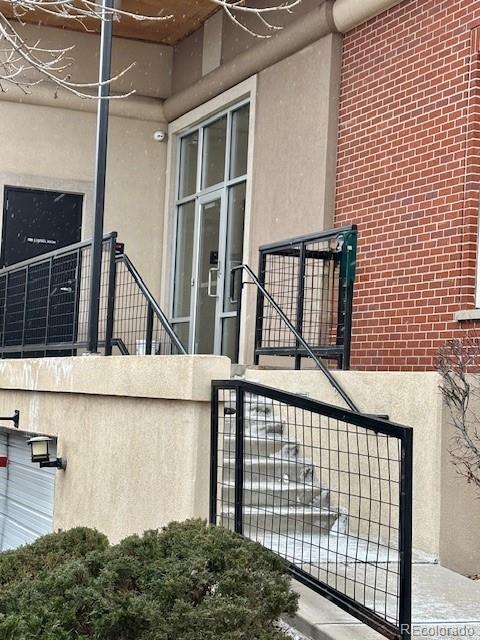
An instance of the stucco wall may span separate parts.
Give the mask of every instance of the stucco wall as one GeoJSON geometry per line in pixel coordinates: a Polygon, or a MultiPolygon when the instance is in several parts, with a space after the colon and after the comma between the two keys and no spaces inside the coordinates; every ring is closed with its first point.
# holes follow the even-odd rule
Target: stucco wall
{"type": "MultiPolygon", "coordinates": [[[[0,96],[0,191],[6,185],[71,191],[85,194],[83,238],[91,237],[93,214],[93,188],[95,160],[95,114],[60,108],[2,101],[0,96]]],[[[153,289],[158,291],[161,267],[163,208],[166,162],[166,144],[153,141],[153,133],[162,123],[113,116],[110,123],[105,220],[105,232],[118,230],[120,240],[126,242],[126,250],[153,289]]]]}
{"type": "Polygon", "coordinates": [[[1,376],[0,412],[11,412],[12,407],[20,409],[20,430],[57,435],[59,454],[67,459],[67,470],[56,472],[54,529],[64,529],[79,525],[95,527],[107,534],[113,542],[129,534],[163,526],[173,520],[208,516],[210,423],[210,383],[212,379],[229,377],[230,360],[208,356],[184,357],[157,357],[100,357],[10,361],[0,362],[1,376]]]}
{"type": "Polygon", "coordinates": [[[258,74],[255,134],[255,151],[253,185],[253,216],[252,235],[254,239],[252,260],[256,261],[258,246],[263,243],[321,230],[332,226],[335,188],[335,169],[339,79],[340,75],[341,41],[340,36],[328,35],[316,43],[258,74]]]}
{"type": "MultiPolygon", "coordinates": [[[[413,541],[414,547],[436,558],[446,567],[468,574],[480,571],[480,505],[473,488],[457,475],[449,459],[448,451],[452,431],[449,425],[449,415],[444,405],[438,388],[440,380],[436,373],[378,372],[341,371],[335,374],[363,412],[377,414],[387,414],[392,421],[412,427],[414,436],[414,456],[413,541]]],[[[247,369],[246,377],[253,381],[296,393],[308,394],[312,398],[343,407],[344,404],[319,371],[281,371],[253,369],[247,369]]]]}

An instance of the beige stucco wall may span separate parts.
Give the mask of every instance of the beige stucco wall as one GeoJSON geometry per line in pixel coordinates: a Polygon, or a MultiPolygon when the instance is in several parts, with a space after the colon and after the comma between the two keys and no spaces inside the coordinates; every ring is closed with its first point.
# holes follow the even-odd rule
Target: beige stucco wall
{"type": "MultiPolygon", "coordinates": [[[[412,427],[414,438],[414,462],[413,541],[414,547],[438,559],[446,567],[468,574],[480,571],[480,505],[473,488],[456,475],[448,455],[448,449],[452,431],[449,425],[449,415],[443,403],[438,387],[440,380],[436,372],[374,372],[342,371],[335,374],[363,412],[377,414],[387,414],[392,421],[412,427]]],[[[247,369],[246,377],[253,381],[296,393],[308,394],[312,398],[340,406],[344,404],[319,371],[280,371],[256,369],[247,369]]]]}
{"type": "MultiPolygon", "coordinates": [[[[171,67],[173,54],[170,47],[129,40],[114,38],[112,61],[113,75],[135,61],[133,69],[115,83],[112,88],[116,92],[136,91],[136,95],[124,101],[119,108],[114,103],[110,121],[105,220],[104,231],[118,230],[120,240],[126,242],[126,250],[156,294],[159,290],[161,266],[163,218],[167,144],[154,141],[153,134],[156,129],[167,129],[162,117],[160,98],[168,96],[171,90],[171,67]]],[[[62,190],[85,194],[82,233],[84,239],[91,237],[93,213],[93,189],[95,166],[95,147],[96,125],[95,102],[67,96],[61,90],[59,99],[55,99],[55,89],[47,84],[32,87],[30,95],[25,96],[18,88],[9,87],[8,93],[0,95],[0,197],[5,185],[62,190]]],[[[41,38],[42,46],[58,48],[75,44],[72,54],[72,79],[76,82],[95,81],[98,74],[98,35],[27,25],[20,30],[31,42],[41,38]]]]}
{"type": "MultiPolygon", "coordinates": [[[[60,108],[2,101],[0,95],[0,138],[2,142],[0,154],[0,188],[3,196],[3,186],[8,185],[71,191],[85,194],[83,238],[91,237],[93,214],[93,188],[95,160],[95,114],[60,108]]],[[[153,289],[158,291],[160,281],[163,219],[162,215],[165,184],[166,156],[166,144],[153,141],[153,132],[165,124],[113,116],[110,123],[105,220],[105,232],[117,230],[120,240],[126,242],[126,250],[153,289]]]]}
{"type": "Polygon", "coordinates": [[[252,258],[256,258],[257,245],[331,227],[333,222],[335,183],[336,149],[341,52],[341,37],[329,35],[309,47],[258,74],[255,133],[255,151],[253,181],[253,215],[252,236],[255,240],[252,258]]]}
{"type": "MultiPolygon", "coordinates": [[[[458,473],[456,467],[452,464],[449,450],[456,447],[452,439],[456,433],[450,413],[445,407],[443,417],[442,444],[441,504],[440,539],[440,555],[442,563],[459,572],[468,575],[480,572],[480,492],[475,486],[458,473]]],[[[469,407],[471,412],[470,416],[477,424],[480,407],[480,399],[476,393],[470,395],[469,407]]],[[[475,382],[474,389],[479,386],[475,382]]]]}
{"type": "Polygon", "coordinates": [[[173,520],[208,516],[210,423],[210,383],[212,379],[230,377],[229,359],[206,356],[155,357],[94,357],[14,361],[1,361],[0,412],[11,412],[12,407],[20,409],[20,430],[51,434],[58,437],[58,453],[67,459],[67,470],[57,472],[55,485],[54,530],[81,525],[95,527],[107,534],[113,542],[129,534],[163,526],[173,520]]]}

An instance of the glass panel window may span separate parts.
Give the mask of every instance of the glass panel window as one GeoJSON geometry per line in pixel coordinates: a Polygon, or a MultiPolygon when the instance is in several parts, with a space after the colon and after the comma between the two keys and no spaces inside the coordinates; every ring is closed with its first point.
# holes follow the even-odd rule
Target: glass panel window
{"type": "Polygon", "coordinates": [[[174,286],[173,316],[177,318],[186,317],[190,316],[191,281],[192,279],[192,262],[194,243],[195,209],[195,202],[192,201],[178,207],[176,237],[175,279],[174,286]]]}
{"type": "Polygon", "coordinates": [[[225,173],[226,136],[227,130],[227,116],[224,116],[204,128],[203,151],[203,170],[202,187],[206,188],[224,181],[225,173]]]}
{"type": "Polygon", "coordinates": [[[179,199],[195,193],[196,188],[198,153],[198,130],[191,134],[183,137],[180,143],[180,162],[179,185],[179,199]]]}
{"type": "Polygon", "coordinates": [[[238,305],[232,303],[230,297],[230,285],[231,269],[236,266],[242,263],[243,253],[244,220],[246,192],[246,183],[243,182],[234,186],[229,189],[228,198],[227,236],[226,249],[226,262],[224,290],[224,311],[235,311],[238,305]]]}
{"type": "Polygon", "coordinates": [[[249,106],[248,104],[235,111],[232,115],[232,137],[230,165],[230,178],[232,179],[247,174],[247,168],[248,147],[249,127],[249,106]]]}

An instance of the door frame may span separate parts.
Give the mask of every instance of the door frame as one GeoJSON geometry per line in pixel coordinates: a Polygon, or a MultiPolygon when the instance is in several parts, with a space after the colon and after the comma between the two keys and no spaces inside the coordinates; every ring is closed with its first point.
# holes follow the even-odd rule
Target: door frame
{"type": "Polygon", "coordinates": [[[217,273],[214,332],[214,344],[213,353],[219,356],[221,349],[221,331],[222,323],[220,314],[223,309],[224,279],[224,262],[225,262],[227,213],[225,189],[217,189],[199,196],[196,201],[195,214],[194,249],[192,259],[192,289],[190,315],[189,353],[195,354],[196,333],[198,321],[198,303],[200,280],[200,259],[201,234],[203,218],[202,211],[204,205],[220,200],[219,238],[218,249],[218,269],[217,273]],[[223,283],[219,291],[219,282],[223,283]]]}
{"type": "MultiPolygon", "coordinates": [[[[244,224],[243,253],[243,261],[248,263],[251,250],[251,219],[253,195],[253,167],[255,135],[257,76],[255,75],[168,124],[167,170],[166,195],[165,199],[163,245],[161,272],[161,289],[160,300],[164,308],[171,310],[171,304],[173,288],[174,261],[171,247],[175,247],[176,237],[176,187],[178,158],[178,138],[186,133],[190,129],[202,125],[207,121],[219,117],[222,112],[231,107],[235,107],[245,101],[250,103],[249,137],[244,224]]],[[[247,314],[254,313],[255,301],[250,300],[246,295],[241,309],[239,361],[246,362],[247,330],[247,314]]]]}

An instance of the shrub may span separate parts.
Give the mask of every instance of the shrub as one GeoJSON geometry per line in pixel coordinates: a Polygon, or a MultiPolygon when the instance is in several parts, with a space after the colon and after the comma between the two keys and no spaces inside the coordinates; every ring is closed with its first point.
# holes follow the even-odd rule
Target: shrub
{"type": "Polygon", "coordinates": [[[49,572],[41,571],[33,579],[14,581],[0,595],[0,638],[7,640],[86,640],[91,638],[97,640],[279,640],[286,637],[275,628],[275,621],[283,614],[291,615],[296,611],[297,596],[292,592],[283,561],[261,547],[224,529],[208,526],[202,521],[188,521],[182,524],[173,523],[161,532],[150,531],[141,536],[132,536],[109,548],[89,550],[84,555],[58,564],[49,572]]]}
{"type": "Polygon", "coordinates": [[[109,544],[106,536],[92,529],[78,527],[67,531],[43,536],[30,545],[23,546],[15,550],[0,553],[0,594],[5,587],[10,587],[14,583],[34,578],[44,571],[49,572],[68,561],[77,558],[84,558],[89,552],[106,550],[109,544]]]}

